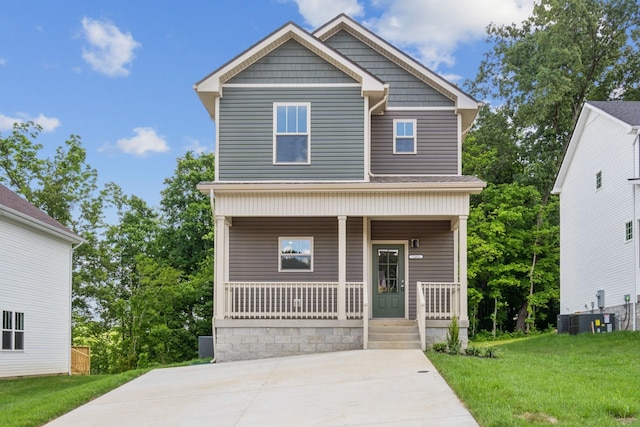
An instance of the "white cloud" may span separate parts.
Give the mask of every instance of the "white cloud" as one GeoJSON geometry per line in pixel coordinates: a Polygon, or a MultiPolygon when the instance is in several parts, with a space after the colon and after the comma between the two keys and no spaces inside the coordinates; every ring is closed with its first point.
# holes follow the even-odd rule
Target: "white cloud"
{"type": "Polygon", "coordinates": [[[358,0],[334,0],[330,1],[324,0],[293,0],[298,6],[299,12],[308,24],[312,26],[314,29],[327,22],[338,15],[344,13],[354,18],[364,15],[364,7],[360,4],[358,0]]]}
{"type": "Polygon", "coordinates": [[[5,58],[0,57],[0,66],[2,66],[6,65],[7,62],[5,58]]]}
{"type": "Polygon", "coordinates": [[[191,151],[197,154],[201,154],[211,150],[206,145],[202,145],[199,140],[193,138],[187,137],[185,137],[187,144],[184,148],[185,148],[185,151],[191,151]]]}
{"type": "Polygon", "coordinates": [[[133,131],[136,135],[130,138],[126,138],[118,140],[116,146],[122,151],[128,154],[133,154],[139,156],[145,156],[148,152],[154,152],[161,153],[169,151],[169,147],[164,138],[156,133],[154,129],[146,127],[138,127],[133,129],[133,131]]]}
{"type": "Polygon", "coordinates": [[[85,61],[90,64],[94,70],[112,77],[123,76],[127,76],[130,71],[126,66],[130,65],[135,57],[134,50],[140,47],[140,43],[136,42],[130,33],[123,33],[112,23],[105,21],[100,21],[85,17],[81,21],[83,28],[83,35],[90,47],[83,49],[82,56],[85,61]]]}
{"type": "Polygon", "coordinates": [[[25,123],[31,121],[41,126],[43,132],[52,132],[61,125],[60,119],[45,116],[41,113],[35,117],[22,113],[17,113],[15,117],[8,116],[0,113],[0,131],[12,130],[14,123],[25,123]]]}
{"type": "Polygon", "coordinates": [[[419,59],[428,66],[435,69],[441,64],[451,66],[455,63],[454,52],[458,44],[480,40],[486,38],[486,27],[492,23],[499,25],[518,23],[529,17],[533,9],[534,0],[373,0],[373,5],[383,10],[379,18],[373,18],[366,21],[366,25],[370,26],[379,35],[399,47],[415,49],[419,54],[419,59]]]}

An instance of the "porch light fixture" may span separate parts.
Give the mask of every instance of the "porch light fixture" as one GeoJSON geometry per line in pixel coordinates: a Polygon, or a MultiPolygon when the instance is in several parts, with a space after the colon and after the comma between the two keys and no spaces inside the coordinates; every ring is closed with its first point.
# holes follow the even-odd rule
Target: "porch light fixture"
{"type": "Polygon", "coordinates": [[[418,248],[420,244],[419,239],[411,239],[411,247],[414,248],[418,248]]]}

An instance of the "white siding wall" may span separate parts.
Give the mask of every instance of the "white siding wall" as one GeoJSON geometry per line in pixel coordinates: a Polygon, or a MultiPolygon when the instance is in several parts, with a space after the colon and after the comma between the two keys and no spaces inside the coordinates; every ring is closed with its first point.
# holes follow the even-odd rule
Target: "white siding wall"
{"type": "Polygon", "coordinates": [[[627,181],[634,176],[634,157],[633,136],[626,133],[622,126],[601,115],[594,115],[587,124],[563,184],[561,195],[561,262],[561,273],[560,314],[567,314],[590,310],[592,300],[597,310],[596,292],[600,289],[605,289],[605,306],[624,304],[623,295],[628,294],[634,295],[634,245],[639,236],[638,226],[634,223],[634,240],[625,242],[625,223],[633,220],[633,186],[627,181]],[[596,191],[596,175],[598,171],[602,171],[602,187],[596,191]]]}
{"type": "Polygon", "coordinates": [[[25,351],[0,351],[0,377],[65,373],[69,373],[70,353],[70,259],[71,247],[69,243],[11,221],[0,215],[0,310],[23,312],[25,325],[25,351]]]}

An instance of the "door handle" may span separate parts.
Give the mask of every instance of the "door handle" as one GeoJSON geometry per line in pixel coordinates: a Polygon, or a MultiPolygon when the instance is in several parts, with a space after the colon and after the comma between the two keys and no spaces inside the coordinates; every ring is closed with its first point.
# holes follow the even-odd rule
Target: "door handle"
{"type": "Polygon", "coordinates": [[[402,292],[404,292],[405,285],[404,284],[404,280],[401,280],[401,287],[400,287],[402,292]]]}

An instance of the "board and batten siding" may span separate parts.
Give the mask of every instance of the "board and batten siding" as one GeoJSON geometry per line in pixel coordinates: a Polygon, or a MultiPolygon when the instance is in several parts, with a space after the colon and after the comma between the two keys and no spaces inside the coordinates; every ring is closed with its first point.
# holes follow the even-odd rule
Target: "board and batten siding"
{"type": "Polygon", "coordinates": [[[599,289],[605,289],[605,306],[623,305],[625,294],[635,294],[634,276],[638,261],[634,259],[634,246],[640,236],[638,224],[634,224],[634,240],[625,241],[625,223],[633,220],[633,186],[627,180],[634,177],[634,135],[630,135],[624,127],[599,113],[587,124],[563,183],[560,199],[560,314],[570,314],[591,309],[591,302],[597,303],[595,295],[599,289]],[[602,187],[596,190],[596,174],[602,171],[602,187]]]}
{"type": "Polygon", "coordinates": [[[409,279],[408,283],[409,299],[408,311],[410,319],[416,319],[416,291],[417,281],[428,282],[452,282],[454,278],[454,237],[450,221],[391,221],[373,220],[371,224],[371,238],[372,242],[389,240],[400,241],[409,241],[413,239],[419,239],[420,243],[418,248],[409,248],[409,255],[424,255],[422,260],[408,260],[409,279]]]}
{"type": "Polygon", "coordinates": [[[453,110],[444,110],[440,111],[428,110],[426,111],[388,111],[383,115],[372,116],[371,168],[373,174],[388,175],[411,175],[415,174],[436,175],[456,175],[458,171],[458,159],[457,116],[453,110]],[[393,154],[393,119],[417,119],[417,147],[416,154],[393,154]]]}
{"type": "MultiPolygon", "coordinates": [[[[338,218],[323,217],[303,218],[257,218],[235,217],[229,231],[229,280],[244,282],[315,282],[338,282],[338,218]],[[278,237],[314,237],[313,258],[314,272],[278,272],[279,255],[278,237]]],[[[347,218],[347,282],[362,282],[362,218],[347,218]]]]}
{"type": "Polygon", "coordinates": [[[13,221],[4,216],[0,216],[0,311],[5,310],[24,313],[24,351],[0,351],[0,377],[57,374],[69,373],[70,356],[71,320],[70,302],[71,244],[13,221]]]}
{"type": "Polygon", "coordinates": [[[258,60],[225,83],[234,84],[279,84],[354,83],[358,83],[346,74],[294,40],[289,40],[273,51],[258,60]]]}
{"type": "Polygon", "coordinates": [[[364,99],[361,95],[359,87],[295,87],[285,88],[227,87],[220,102],[219,133],[218,137],[219,151],[219,181],[265,181],[269,180],[300,181],[362,180],[364,176],[364,99]],[[295,165],[273,165],[273,102],[309,102],[311,106],[311,125],[310,136],[311,164],[295,165]]]}
{"type": "Polygon", "coordinates": [[[344,30],[341,30],[324,42],[384,82],[390,84],[388,107],[452,107],[456,104],[450,99],[398,65],[376,51],[344,30]]]}

